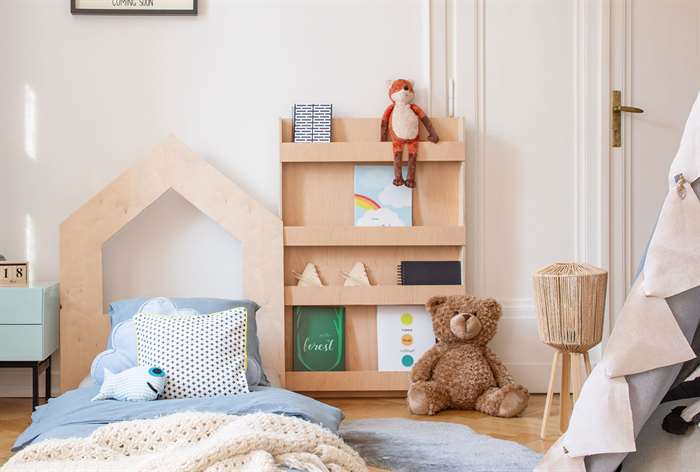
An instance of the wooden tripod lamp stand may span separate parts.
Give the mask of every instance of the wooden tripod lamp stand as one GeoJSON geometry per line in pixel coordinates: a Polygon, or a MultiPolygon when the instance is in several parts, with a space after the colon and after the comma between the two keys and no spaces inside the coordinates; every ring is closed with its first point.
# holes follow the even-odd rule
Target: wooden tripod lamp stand
{"type": "Polygon", "coordinates": [[[602,340],[606,292],[608,275],[606,271],[589,265],[574,263],[555,263],[533,273],[533,282],[538,318],[538,330],[541,341],[556,349],[551,366],[548,389],[540,434],[541,438],[545,438],[547,420],[550,412],[558,362],[561,357],[560,426],[561,433],[567,430],[571,412],[570,385],[573,390],[573,402],[577,401],[584,379],[581,369],[582,360],[585,366],[586,375],[590,374],[591,366],[588,351],[602,340]]]}

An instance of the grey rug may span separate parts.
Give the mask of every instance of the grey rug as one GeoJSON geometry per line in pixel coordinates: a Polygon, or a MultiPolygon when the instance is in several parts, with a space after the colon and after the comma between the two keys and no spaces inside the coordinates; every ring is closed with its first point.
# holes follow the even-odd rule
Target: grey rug
{"type": "Polygon", "coordinates": [[[341,435],[346,442],[360,453],[369,465],[397,472],[424,472],[428,471],[451,472],[511,472],[531,471],[542,456],[526,447],[510,441],[502,440],[475,433],[472,429],[459,424],[387,418],[387,419],[358,420],[344,424],[341,428],[341,435]]]}

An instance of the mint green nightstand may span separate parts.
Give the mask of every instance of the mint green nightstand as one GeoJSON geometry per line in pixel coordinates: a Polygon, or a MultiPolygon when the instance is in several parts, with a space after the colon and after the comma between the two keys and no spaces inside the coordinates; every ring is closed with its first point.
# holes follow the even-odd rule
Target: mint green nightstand
{"type": "Polygon", "coordinates": [[[31,284],[26,287],[0,287],[0,367],[13,368],[24,367],[33,369],[33,386],[32,393],[33,409],[38,405],[38,375],[45,370],[46,398],[50,398],[51,382],[51,355],[58,350],[59,328],[59,285],[53,282],[31,284]]]}

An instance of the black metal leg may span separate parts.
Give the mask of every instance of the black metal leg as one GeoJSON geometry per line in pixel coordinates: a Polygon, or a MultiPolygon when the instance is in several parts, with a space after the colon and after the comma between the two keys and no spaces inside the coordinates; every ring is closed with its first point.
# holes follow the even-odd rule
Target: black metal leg
{"type": "Polygon", "coordinates": [[[52,360],[50,356],[47,360],[48,363],[45,372],[45,396],[47,403],[49,398],[51,398],[51,376],[52,360]]]}
{"type": "Polygon", "coordinates": [[[32,366],[32,410],[35,410],[38,403],[38,379],[39,371],[38,373],[39,362],[32,366]]]}

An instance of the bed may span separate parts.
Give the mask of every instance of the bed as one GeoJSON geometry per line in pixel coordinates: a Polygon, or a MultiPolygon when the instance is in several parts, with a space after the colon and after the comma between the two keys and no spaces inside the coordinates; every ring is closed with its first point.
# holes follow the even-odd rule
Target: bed
{"type": "Polygon", "coordinates": [[[17,439],[12,451],[20,451],[30,445],[73,440],[68,438],[91,438],[100,426],[122,424],[134,420],[157,420],[172,414],[186,412],[204,412],[237,415],[268,413],[304,420],[336,433],[343,416],[341,411],[305,396],[280,388],[266,386],[267,381],[251,387],[250,392],[239,395],[132,402],[110,400],[92,401],[100,386],[92,383],[76,388],[88,374],[93,359],[106,347],[114,323],[103,313],[101,248],[103,243],[168,190],[173,189],[243,243],[244,295],[258,304],[256,337],[266,370],[277,372],[279,386],[284,387],[284,373],[282,221],[262,206],[205,161],[195,155],[174,137],[170,137],[144,159],[125,172],[68,218],[61,226],[61,369],[61,388],[64,393],[36,410],[32,417],[32,423],[17,439]]]}
{"type": "Polygon", "coordinates": [[[202,399],[184,399],[160,400],[149,402],[124,402],[113,400],[91,401],[99,389],[96,384],[69,391],[38,408],[32,416],[32,424],[17,438],[12,451],[17,451],[37,441],[74,437],[87,437],[100,426],[119,421],[154,418],[184,411],[201,411],[222,413],[234,415],[262,412],[282,414],[297,417],[321,425],[336,433],[343,416],[340,410],[299,394],[283,389],[272,387],[252,387],[251,393],[227,397],[217,397],[202,399]]]}

